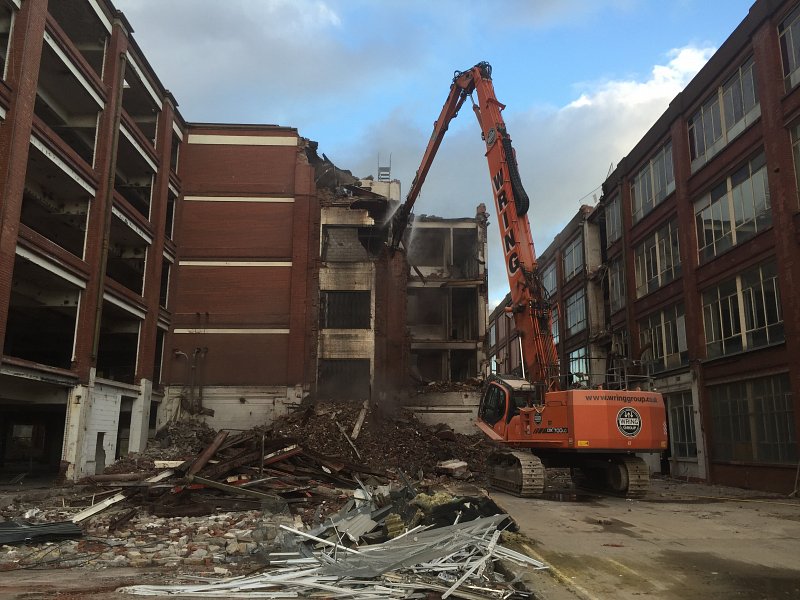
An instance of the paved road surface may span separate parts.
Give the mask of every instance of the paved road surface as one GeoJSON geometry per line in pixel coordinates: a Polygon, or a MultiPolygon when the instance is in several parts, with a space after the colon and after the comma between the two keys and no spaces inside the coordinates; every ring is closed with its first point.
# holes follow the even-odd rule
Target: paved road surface
{"type": "Polygon", "coordinates": [[[572,493],[554,494],[556,500],[522,499],[495,492],[492,496],[519,524],[522,532],[533,540],[532,550],[552,566],[550,581],[537,572],[529,579],[540,600],[658,599],[669,600],[800,599],[800,500],[760,495],[736,489],[655,480],[647,499],[637,501],[618,498],[590,497],[574,501],[572,493]]]}

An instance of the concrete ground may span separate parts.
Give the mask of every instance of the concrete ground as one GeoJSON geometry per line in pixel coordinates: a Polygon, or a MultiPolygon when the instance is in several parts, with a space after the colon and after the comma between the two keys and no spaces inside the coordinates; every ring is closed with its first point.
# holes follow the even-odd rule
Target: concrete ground
{"type": "Polygon", "coordinates": [[[647,497],[642,500],[577,495],[570,491],[552,492],[549,499],[522,499],[500,493],[491,494],[493,499],[515,519],[531,543],[521,542],[529,553],[549,564],[552,569],[526,575],[526,581],[539,600],[659,599],[663,600],[758,599],[800,599],[800,500],[760,494],[737,489],[655,479],[647,497]]]}

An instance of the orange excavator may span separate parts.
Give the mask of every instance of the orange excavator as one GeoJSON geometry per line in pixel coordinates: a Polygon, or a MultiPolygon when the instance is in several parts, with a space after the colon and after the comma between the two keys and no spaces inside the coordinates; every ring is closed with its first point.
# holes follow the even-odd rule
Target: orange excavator
{"type": "Polygon", "coordinates": [[[658,392],[618,389],[569,389],[559,372],[558,357],[551,329],[552,302],[540,281],[528,217],[529,199],[522,185],[514,151],[500,111],[506,108],[495,97],[489,63],[482,62],[465,71],[456,71],[450,90],[406,199],[393,217],[391,246],[394,251],[401,243],[412,209],[449,124],[469,97],[481,129],[499,224],[505,264],[511,290],[510,312],[520,337],[525,378],[494,374],[488,379],[479,407],[477,426],[501,448],[489,457],[490,479],[493,486],[520,496],[540,496],[545,490],[545,467],[568,467],[581,485],[631,498],[644,497],[649,485],[648,465],[635,453],[660,452],[667,447],[667,428],[664,401],[658,392]]]}

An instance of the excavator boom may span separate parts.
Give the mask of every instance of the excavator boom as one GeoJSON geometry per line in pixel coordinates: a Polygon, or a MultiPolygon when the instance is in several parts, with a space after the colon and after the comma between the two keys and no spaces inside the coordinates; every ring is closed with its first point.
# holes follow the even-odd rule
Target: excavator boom
{"type": "Polygon", "coordinates": [[[634,452],[657,452],[667,447],[667,429],[665,408],[660,394],[641,390],[561,389],[556,348],[551,329],[551,301],[539,278],[528,214],[529,200],[522,185],[515,154],[502,115],[503,106],[495,96],[489,63],[482,62],[465,71],[457,71],[407,197],[393,218],[391,248],[395,251],[401,243],[415,202],[450,123],[468,98],[481,128],[500,231],[505,266],[511,290],[511,311],[521,343],[525,378],[491,375],[480,403],[477,426],[491,439],[508,448],[492,454],[487,460],[493,485],[519,495],[541,495],[545,485],[545,466],[569,467],[583,484],[631,497],[640,497],[646,493],[649,480],[648,466],[634,452]]]}
{"type": "Polygon", "coordinates": [[[456,116],[468,97],[472,100],[472,107],[479,123],[484,141],[503,248],[505,265],[510,284],[512,304],[511,308],[522,343],[523,359],[531,380],[543,384],[545,391],[559,390],[558,360],[551,330],[551,305],[536,273],[537,264],[527,212],[530,204],[528,196],[522,185],[515,154],[501,112],[506,107],[497,100],[491,77],[491,66],[484,61],[465,71],[456,71],[447,99],[437,120],[420,165],[405,201],[394,215],[392,229],[392,249],[399,247],[412,210],[433,161],[450,123],[456,116]],[[478,103],[474,101],[473,93],[478,96],[478,103]]]}

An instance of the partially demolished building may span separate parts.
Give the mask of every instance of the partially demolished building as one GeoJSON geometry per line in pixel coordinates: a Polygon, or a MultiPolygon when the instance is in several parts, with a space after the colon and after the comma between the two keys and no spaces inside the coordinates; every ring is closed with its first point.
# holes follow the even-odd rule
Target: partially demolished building
{"type": "MultiPolygon", "coordinates": [[[[217,427],[245,429],[272,419],[317,390],[321,397],[372,399],[408,384],[411,345],[406,322],[408,267],[404,254],[385,251],[386,225],[400,197],[399,185],[379,169],[379,178],[360,181],[316,155],[316,145],[288,126],[187,123],[134,40],[130,24],[109,0],[63,2],[0,0],[0,348],[0,472],[62,472],[71,479],[94,474],[127,452],[141,450],[158,425],[179,415],[194,415],[217,427]]],[[[439,337],[456,369],[439,356],[435,379],[469,374],[480,362],[481,317],[450,316],[439,337]]],[[[466,292],[460,287],[478,272],[474,264],[446,294],[459,300],[466,292]]],[[[463,225],[453,226],[448,244],[465,256],[463,225]]],[[[480,307],[472,294],[469,306],[480,307]]]]}
{"type": "Polygon", "coordinates": [[[484,205],[479,205],[476,218],[447,219],[423,215],[413,218],[406,240],[408,251],[408,261],[412,268],[408,283],[408,320],[411,348],[411,364],[412,376],[422,383],[433,381],[461,381],[479,376],[486,368],[485,338],[487,313],[486,230],[487,219],[484,205]]]}

